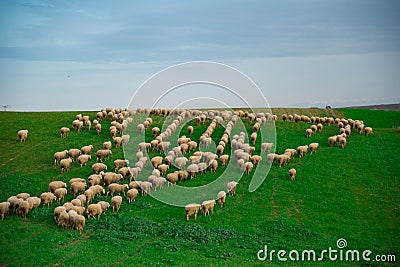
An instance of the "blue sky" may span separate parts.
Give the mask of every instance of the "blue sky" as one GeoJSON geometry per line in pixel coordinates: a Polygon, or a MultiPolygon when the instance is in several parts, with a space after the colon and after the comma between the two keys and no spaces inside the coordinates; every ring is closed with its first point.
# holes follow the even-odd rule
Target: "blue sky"
{"type": "Polygon", "coordinates": [[[81,1],[0,1],[0,105],[9,104],[13,110],[97,110],[107,106],[126,106],[130,98],[141,83],[153,74],[173,64],[196,60],[215,61],[230,65],[245,73],[257,83],[272,107],[309,106],[372,104],[400,102],[400,11],[400,2],[396,1],[309,1],[81,1]]]}

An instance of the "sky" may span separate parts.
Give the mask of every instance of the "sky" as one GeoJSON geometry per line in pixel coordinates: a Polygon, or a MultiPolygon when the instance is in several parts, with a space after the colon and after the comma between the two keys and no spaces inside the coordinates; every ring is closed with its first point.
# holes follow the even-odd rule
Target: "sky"
{"type": "MultiPolygon", "coordinates": [[[[107,107],[126,107],[138,88],[151,76],[173,65],[193,61],[211,61],[228,65],[248,76],[260,89],[271,107],[333,107],[400,102],[400,1],[367,0],[335,1],[293,0],[271,1],[62,1],[0,1],[0,105],[10,105],[9,110],[35,111],[54,110],[97,110],[107,107]]],[[[163,103],[167,108],[186,101],[197,108],[203,105],[217,105],[218,101],[231,106],[239,105],[212,85],[192,85],[177,91],[165,98],[163,103]],[[197,98],[199,92],[217,101],[192,103],[188,100],[197,98]]],[[[153,105],[149,98],[140,99],[143,107],[153,105]]],[[[248,94],[248,98],[256,98],[257,94],[248,94]]]]}

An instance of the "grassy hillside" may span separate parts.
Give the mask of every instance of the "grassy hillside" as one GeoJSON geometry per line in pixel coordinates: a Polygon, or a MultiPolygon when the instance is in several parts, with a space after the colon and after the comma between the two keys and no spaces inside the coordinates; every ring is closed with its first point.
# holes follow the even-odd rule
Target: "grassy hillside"
{"type": "MultiPolygon", "coordinates": [[[[276,125],[277,137],[277,153],[283,153],[285,149],[316,142],[320,143],[317,153],[301,159],[297,156],[282,168],[274,164],[262,186],[252,194],[247,191],[251,178],[244,176],[240,182],[236,197],[228,196],[225,209],[216,206],[213,215],[206,217],[199,215],[197,221],[186,222],[184,209],[170,206],[159,202],[150,197],[139,197],[135,203],[128,204],[125,198],[119,213],[112,214],[110,210],[98,220],[93,218],[87,219],[83,234],[56,226],[52,214],[55,206],[35,209],[24,219],[13,214],[7,216],[0,223],[0,266],[75,266],[79,265],[104,266],[117,265],[136,266],[170,265],[189,266],[248,266],[252,265],[273,266],[280,264],[279,260],[260,262],[256,253],[266,245],[271,250],[313,249],[317,251],[336,247],[336,241],[340,238],[345,238],[348,244],[347,249],[371,250],[374,254],[396,254],[398,265],[400,254],[400,182],[399,178],[400,113],[396,112],[349,109],[334,110],[334,115],[363,120],[366,125],[374,128],[374,134],[370,136],[352,134],[345,149],[327,146],[327,137],[338,133],[337,126],[325,126],[323,132],[306,139],[305,132],[310,124],[278,121],[276,125]],[[296,181],[290,181],[287,173],[290,168],[297,168],[296,181]]],[[[103,142],[110,140],[108,120],[103,122],[103,133],[99,136],[93,130],[89,132],[86,127],[81,134],[72,130],[68,138],[60,139],[59,129],[64,126],[70,127],[77,112],[20,113],[11,112],[0,112],[0,139],[2,146],[0,156],[0,202],[23,191],[38,196],[47,189],[48,183],[54,180],[68,181],[75,177],[87,178],[92,172],[90,166],[96,161],[94,157],[87,166],[81,169],[75,161],[69,173],[61,174],[59,167],[53,164],[53,152],[92,144],[95,151],[101,148],[103,142]],[[26,143],[20,143],[16,134],[19,129],[29,129],[29,137],[26,143]]],[[[326,116],[326,110],[288,109],[275,109],[275,114],[291,113],[326,116]]],[[[209,172],[183,184],[189,186],[204,184],[214,179],[209,172]]],[[[111,171],[114,159],[123,158],[122,149],[113,148],[113,155],[106,163],[111,171]]],[[[206,128],[207,124],[195,128],[193,139],[197,139],[206,128]]],[[[282,265],[310,266],[311,262],[296,262],[288,261],[282,265]]],[[[365,262],[343,262],[340,266],[366,266],[365,262]]],[[[212,138],[218,141],[224,130],[217,128],[212,138]]],[[[102,200],[110,201],[111,197],[102,196],[96,198],[95,202],[102,200]]],[[[325,260],[324,265],[335,266],[339,263],[325,260]]],[[[369,262],[368,266],[386,266],[382,263],[369,262]]],[[[153,117],[155,125],[161,125],[161,118],[153,117]]],[[[83,112],[93,118],[96,112],[83,112]]],[[[72,195],[67,195],[66,201],[72,200],[72,195]]],[[[152,133],[147,133],[145,138],[150,139],[152,133]]],[[[387,262],[387,266],[396,266],[387,262]]]]}

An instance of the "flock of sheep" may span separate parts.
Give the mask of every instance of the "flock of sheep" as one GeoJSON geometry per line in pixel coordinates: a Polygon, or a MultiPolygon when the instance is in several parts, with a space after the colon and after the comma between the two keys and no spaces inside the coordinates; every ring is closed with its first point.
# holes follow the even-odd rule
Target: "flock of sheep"
{"type": "MultiPolygon", "coordinates": [[[[72,128],[79,132],[86,126],[90,132],[92,124],[99,135],[103,132],[100,122],[110,119],[111,123],[109,134],[113,141],[104,142],[102,148],[93,153],[94,146],[90,145],[56,152],[54,156],[54,165],[59,165],[61,172],[68,172],[75,160],[83,169],[95,154],[97,160],[91,167],[93,173],[86,178],[71,178],[68,183],[61,181],[52,181],[48,187],[48,191],[41,194],[40,198],[24,193],[9,197],[7,201],[0,203],[0,211],[2,219],[10,212],[26,217],[33,208],[51,206],[53,201],[61,204],[68,193],[75,197],[72,201],[63,203],[54,209],[54,221],[64,229],[71,228],[82,232],[88,217],[99,218],[111,207],[114,212],[118,212],[123,201],[122,194],[129,203],[136,200],[140,191],[142,196],[146,196],[152,190],[162,189],[164,184],[170,186],[194,177],[209,170],[213,174],[220,166],[225,167],[231,156],[224,153],[226,147],[230,145],[233,159],[241,171],[249,175],[253,168],[263,160],[271,164],[287,165],[296,154],[302,159],[308,152],[315,153],[320,143],[313,143],[292,148],[287,148],[283,154],[270,153],[274,145],[273,143],[261,143],[261,155],[254,155],[255,146],[261,126],[268,121],[278,121],[278,116],[267,113],[252,113],[241,111],[216,111],[149,109],[127,110],[107,108],[97,113],[96,118],[91,122],[89,117],[78,114],[72,124],[72,128]],[[139,134],[151,129],[153,141],[138,143],[135,164],[125,159],[114,159],[114,171],[107,171],[107,165],[102,162],[109,160],[112,153],[112,148],[118,149],[130,142],[130,135],[123,132],[133,123],[133,115],[144,114],[148,117],[134,128],[139,134]],[[212,121],[197,142],[190,138],[195,130],[193,126],[186,127],[189,138],[182,134],[177,141],[177,146],[172,147],[169,139],[185,118],[193,118],[198,125],[205,124],[207,117],[212,121]],[[202,152],[199,148],[208,148],[212,142],[211,137],[216,127],[224,122],[227,122],[224,132],[214,152],[202,152]],[[246,142],[246,132],[230,135],[238,119],[247,119],[253,125],[248,144],[246,142]],[[174,115],[175,119],[162,133],[158,127],[152,127],[153,121],[149,115],[160,116],[174,115]],[[153,169],[146,181],[137,181],[138,177],[145,167],[151,165],[153,169]],[[103,201],[92,203],[98,195],[111,195],[111,202],[103,201]],[[165,156],[156,156],[150,159],[144,155],[146,151],[158,152],[165,156]],[[170,171],[171,166],[175,166],[177,171],[170,171]],[[194,151],[190,158],[184,155],[194,151]]],[[[337,124],[340,134],[328,138],[328,146],[339,145],[344,149],[353,129],[368,136],[373,133],[372,127],[364,127],[364,122],[357,120],[299,115],[295,114],[282,114],[282,121],[302,122],[312,124],[306,131],[306,137],[322,132],[325,125],[337,124]]],[[[228,194],[235,196],[237,181],[231,181],[226,186],[226,190],[222,190],[212,199],[205,200],[201,203],[190,203],[185,206],[186,221],[193,215],[196,221],[200,209],[205,217],[212,213],[216,202],[223,208],[228,194]]],[[[19,130],[18,135],[20,142],[26,141],[28,137],[28,130],[19,130]]],[[[61,127],[60,138],[68,138],[70,127],[61,127]]],[[[292,167],[289,171],[290,179],[295,180],[296,170],[292,167]]]]}

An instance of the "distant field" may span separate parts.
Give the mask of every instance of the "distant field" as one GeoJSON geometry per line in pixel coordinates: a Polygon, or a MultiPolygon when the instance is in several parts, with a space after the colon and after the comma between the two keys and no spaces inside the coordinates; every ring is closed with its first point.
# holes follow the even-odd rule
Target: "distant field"
{"type": "MultiPolygon", "coordinates": [[[[125,198],[119,212],[114,214],[110,210],[98,220],[91,218],[86,220],[86,225],[82,235],[72,230],[63,230],[54,223],[53,210],[58,204],[53,201],[53,207],[36,208],[24,219],[14,214],[7,215],[0,223],[0,266],[113,266],[117,265],[134,266],[176,265],[181,266],[275,266],[281,263],[277,260],[260,262],[257,258],[257,252],[267,244],[270,250],[309,250],[322,251],[330,247],[335,248],[337,239],[345,238],[348,245],[345,249],[371,250],[373,254],[396,255],[396,263],[358,262],[332,262],[325,259],[322,266],[397,266],[400,260],[400,177],[399,172],[400,152],[400,112],[357,109],[341,109],[329,111],[322,109],[271,109],[279,118],[276,123],[277,142],[276,153],[283,153],[285,149],[317,142],[321,143],[315,155],[307,154],[303,159],[297,156],[281,168],[274,164],[262,186],[252,194],[247,191],[252,176],[243,176],[239,183],[236,197],[228,196],[224,210],[216,206],[213,215],[204,217],[201,213],[197,220],[186,222],[184,209],[163,204],[149,196],[139,196],[137,202],[128,204],[125,198]],[[363,120],[366,126],[374,127],[374,134],[370,136],[361,135],[353,131],[344,150],[337,146],[329,147],[327,141],[328,137],[339,133],[337,125],[325,126],[323,131],[306,138],[305,131],[311,125],[307,123],[283,122],[280,117],[283,113],[316,116],[335,116],[363,120]],[[291,181],[288,176],[289,168],[297,168],[297,180],[291,181]]],[[[81,133],[72,130],[67,139],[60,139],[59,129],[64,126],[70,127],[78,112],[0,112],[0,140],[2,145],[0,156],[0,202],[7,201],[8,197],[23,192],[38,196],[47,189],[49,181],[62,180],[66,182],[75,177],[87,178],[92,173],[91,166],[96,160],[94,156],[87,166],[81,169],[75,161],[69,173],[61,174],[59,166],[53,165],[53,154],[57,151],[93,144],[95,152],[101,148],[103,142],[111,140],[109,132],[110,120],[102,120],[103,131],[101,135],[84,128],[81,133]],[[25,143],[20,143],[16,132],[21,129],[29,129],[29,137],[25,143]]],[[[207,183],[224,170],[220,166],[216,174],[206,173],[180,185],[194,186],[207,183]]],[[[113,160],[123,157],[122,149],[113,147],[111,158],[106,163],[109,171],[113,170],[113,160]]],[[[197,141],[212,120],[208,119],[205,125],[196,126],[192,139],[197,141]]],[[[222,136],[224,129],[219,125],[212,136],[217,142],[222,136]]],[[[282,265],[311,266],[310,262],[294,262],[290,260],[282,265]]],[[[152,116],[155,125],[160,126],[163,121],[162,117],[152,116]]],[[[95,202],[102,200],[110,202],[111,196],[95,197],[95,202]]],[[[249,135],[252,131],[252,124],[245,120],[249,135]]],[[[97,112],[82,112],[94,119],[97,112]]],[[[151,131],[146,133],[146,141],[151,140],[151,131]]],[[[70,201],[73,197],[69,193],[65,201],[70,201]]],[[[155,156],[159,152],[151,152],[149,156],[155,156]]]]}

